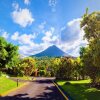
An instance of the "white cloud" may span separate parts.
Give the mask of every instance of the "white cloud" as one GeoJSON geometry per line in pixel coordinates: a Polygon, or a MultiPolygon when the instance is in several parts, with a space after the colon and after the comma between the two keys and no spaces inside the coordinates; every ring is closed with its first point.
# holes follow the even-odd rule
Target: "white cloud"
{"type": "MultiPolygon", "coordinates": [[[[80,35],[84,35],[83,34],[84,31],[80,29],[80,23],[81,19],[79,18],[77,19],[75,19],[67,23],[67,26],[64,26],[61,31],[61,40],[64,42],[69,42],[74,41],[80,38],[80,35]]],[[[82,36],[82,38],[83,38],[83,37],[82,36]]]]}
{"type": "Polygon", "coordinates": [[[26,56],[34,54],[33,53],[33,48],[31,46],[23,45],[21,46],[19,46],[19,51],[22,55],[26,56]]]}
{"type": "Polygon", "coordinates": [[[56,10],[56,8],[57,0],[49,0],[49,5],[51,8],[52,12],[55,12],[56,10]]]}
{"type": "Polygon", "coordinates": [[[9,37],[9,36],[8,32],[1,28],[0,29],[0,36],[5,37],[3,38],[8,39],[9,37]]]}
{"type": "Polygon", "coordinates": [[[8,33],[4,31],[3,33],[2,31],[2,38],[3,36],[6,40],[9,36],[9,34],[8,33]]]}
{"type": "Polygon", "coordinates": [[[50,42],[51,41],[51,37],[52,35],[51,31],[47,31],[46,33],[45,31],[45,36],[42,38],[43,42],[50,42]]]}
{"type": "Polygon", "coordinates": [[[54,27],[51,27],[50,30],[49,30],[44,33],[45,35],[42,39],[44,43],[51,43],[51,44],[58,41],[58,36],[56,35],[54,35],[55,29],[54,27]]]}
{"type": "Polygon", "coordinates": [[[34,42],[34,46],[26,45],[19,46],[19,50],[20,54],[25,55],[23,56],[28,56],[36,54],[44,50],[45,49],[49,46],[51,45],[46,43],[35,44],[34,42]]]}
{"type": "Polygon", "coordinates": [[[46,21],[43,22],[38,26],[40,30],[44,30],[46,23],[46,21]]]}
{"type": "Polygon", "coordinates": [[[57,0],[49,0],[49,6],[53,6],[52,7],[56,6],[57,2],[57,0]]]}
{"type": "Polygon", "coordinates": [[[30,4],[30,0],[24,0],[24,2],[27,6],[28,5],[30,4]]]}
{"type": "Polygon", "coordinates": [[[33,34],[24,34],[20,35],[19,32],[15,32],[11,37],[11,39],[17,41],[21,44],[27,44],[33,46],[34,44],[33,40],[35,37],[35,33],[33,34]]]}
{"type": "Polygon", "coordinates": [[[45,29],[46,23],[47,25],[46,21],[44,21],[38,25],[38,34],[42,32],[43,33],[45,33],[46,30],[45,29]]]}
{"type": "Polygon", "coordinates": [[[85,40],[83,40],[83,38],[84,34],[85,34],[83,29],[80,29],[80,23],[81,19],[80,18],[76,18],[78,19],[75,19],[67,23],[67,26],[63,27],[61,30],[61,38],[59,46],[61,48],[65,51],[69,52],[71,56],[72,55],[75,56],[79,56],[79,50],[81,46],[86,46],[88,42],[85,40]]]}
{"type": "Polygon", "coordinates": [[[11,37],[12,40],[18,40],[19,36],[19,32],[15,32],[11,37]]]}
{"type": "Polygon", "coordinates": [[[39,48],[38,50],[39,46],[42,50],[43,47],[40,47],[39,44],[35,44],[33,40],[34,40],[35,36],[35,33],[31,34],[20,34],[19,32],[15,32],[11,37],[11,39],[18,42],[19,44],[19,50],[20,54],[24,57],[35,54],[36,53],[41,50],[39,48]]]}
{"type": "Polygon", "coordinates": [[[18,10],[19,6],[19,4],[15,2],[12,4],[12,5],[15,10],[18,10]]]}
{"type": "Polygon", "coordinates": [[[32,16],[32,14],[29,10],[29,9],[26,8],[24,9],[19,8],[19,6],[16,2],[15,4],[12,4],[16,6],[14,7],[15,9],[11,14],[12,17],[14,22],[18,24],[23,27],[25,27],[32,24],[34,21],[35,20],[32,16]]]}
{"type": "Polygon", "coordinates": [[[55,30],[54,26],[53,28],[52,26],[50,29],[52,33],[53,34],[55,30]]]}
{"type": "Polygon", "coordinates": [[[44,43],[44,42],[39,44],[35,43],[34,44],[34,40],[36,37],[35,33],[31,34],[22,34],[18,32],[15,32],[11,37],[11,39],[17,42],[18,44],[19,42],[19,51],[22,56],[23,54],[23,57],[35,54],[40,52],[41,51],[42,51],[48,47],[48,46],[52,44],[48,43],[44,43]]]}

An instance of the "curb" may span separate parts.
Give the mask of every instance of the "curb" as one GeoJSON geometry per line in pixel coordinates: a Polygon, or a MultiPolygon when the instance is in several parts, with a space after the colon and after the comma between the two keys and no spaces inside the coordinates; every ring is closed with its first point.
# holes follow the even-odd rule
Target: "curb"
{"type": "Polygon", "coordinates": [[[18,87],[16,87],[12,89],[0,94],[0,97],[5,96],[11,92],[15,91],[15,90],[19,89],[24,86],[27,85],[28,85],[29,82],[25,83],[24,83],[18,87]]]}
{"type": "Polygon", "coordinates": [[[68,98],[64,93],[54,81],[52,81],[55,86],[56,86],[59,91],[63,96],[65,99],[66,100],[70,100],[68,98]]]}

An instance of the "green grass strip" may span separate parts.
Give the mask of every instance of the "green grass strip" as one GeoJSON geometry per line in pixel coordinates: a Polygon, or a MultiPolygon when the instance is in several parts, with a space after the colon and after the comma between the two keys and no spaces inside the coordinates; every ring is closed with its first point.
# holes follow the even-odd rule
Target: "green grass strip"
{"type": "MultiPolygon", "coordinates": [[[[17,87],[17,83],[15,81],[11,80],[8,78],[4,77],[0,77],[0,94],[1,94],[7,91],[17,87]]],[[[19,83],[19,87],[21,84],[23,83],[19,83]]]]}
{"type": "Polygon", "coordinates": [[[70,96],[75,100],[100,100],[100,90],[95,88],[90,88],[89,86],[90,80],[86,80],[74,81],[65,81],[57,80],[57,82],[70,96]],[[64,83],[68,82],[67,83],[67,84],[64,83]]]}

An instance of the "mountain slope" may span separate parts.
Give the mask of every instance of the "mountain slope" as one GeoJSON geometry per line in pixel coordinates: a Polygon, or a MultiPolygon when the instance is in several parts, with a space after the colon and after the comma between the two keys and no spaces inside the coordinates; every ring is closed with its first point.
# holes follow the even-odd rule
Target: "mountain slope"
{"type": "Polygon", "coordinates": [[[54,57],[63,56],[69,56],[67,54],[60,49],[54,45],[47,48],[47,49],[37,54],[31,56],[41,57],[44,56],[54,57]]]}

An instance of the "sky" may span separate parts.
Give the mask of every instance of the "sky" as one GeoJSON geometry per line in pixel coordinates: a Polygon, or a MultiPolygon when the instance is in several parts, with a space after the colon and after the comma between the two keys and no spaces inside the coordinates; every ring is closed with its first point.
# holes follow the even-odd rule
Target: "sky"
{"type": "Polygon", "coordinates": [[[19,46],[19,52],[23,57],[33,55],[42,51],[52,45],[55,45],[64,51],[68,54],[74,56],[79,56],[79,50],[81,46],[85,46],[87,45],[87,41],[83,39],[84,34],[85,34],[83,29],[80,28],[80,21],[82,20],[82,16],[83,16],[85,12],[87,7],[89,8],[89,13],[91,13],[95,11],[100,11],[100,0],[0,0],[0,36],[4,37],[7,41],[19,46]]]}

